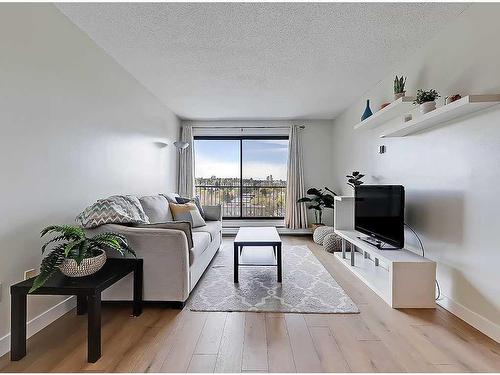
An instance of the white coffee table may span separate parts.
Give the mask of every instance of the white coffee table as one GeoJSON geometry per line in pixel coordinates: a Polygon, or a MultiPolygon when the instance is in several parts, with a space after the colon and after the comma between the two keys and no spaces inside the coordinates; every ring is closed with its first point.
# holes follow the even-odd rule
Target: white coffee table
{"type": "Polygon", "coordinates": [[[280,284],[282,281],[282,243],[279,235],[275,227],[240,227],[234,242],[234,282],[238,283],[239,266],[277,266],[277,280],[280,284]],[[245,247],[250,247],[252,246],[272,246],[276,260],[276,264],[239,264],[239,256],[244,246],[245,247]]]}

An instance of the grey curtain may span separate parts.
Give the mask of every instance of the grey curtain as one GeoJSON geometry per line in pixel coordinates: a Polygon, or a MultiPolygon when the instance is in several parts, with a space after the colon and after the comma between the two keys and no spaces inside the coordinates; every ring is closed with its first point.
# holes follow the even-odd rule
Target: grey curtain
{"type": "Polygon", "coordinates": [[[180,151],[179,160],[178,189],[178,192],[181,196],[194,197],[194,142],[192,125],[183,125],[181,132],[181,140],[189,143],[189,146],[185,149],[180,151]]]}
{"type": "Polygon", "coordinates": [[[287,228],[294,229],[307,228],[307,209],[303,203],[297,203],[298,199],[305,196],[304,178],[303,171],[303,163],[301,142],[300,135],[300,129],[298,125],[292,125],[290,130],[289,143],[289,152],[287,170],[287,188],[286,205],[285,224],[287,228]]]}

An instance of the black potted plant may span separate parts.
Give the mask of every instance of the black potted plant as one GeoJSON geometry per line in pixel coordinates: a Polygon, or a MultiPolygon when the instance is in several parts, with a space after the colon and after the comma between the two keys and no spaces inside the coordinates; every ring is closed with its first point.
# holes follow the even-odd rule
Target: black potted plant
{"type": "Polygon", "coordinates": [[[104,264],[106,260],[106,250],[116,251],[123,256],[127,253],[131,254],[135,257],[136,255],[133,249],[129,247],[128,243],[125,237],[119,234],[109,232],[98,234],[92,237],[87,237],[84,229],[78,226],[64,225],[54,225],[44,228],[41,232],[41,237],[51,233],[57,233],[57,235],[45,243],[41,249],[43,254],[49,245],[54,245],[48,255],[43,258],[40,269],[40,273],[36,278],[30,291],[31,292],[42,286],[58,269],[67,276],[72,277],[79,277],[91,275],[99,270],[104,264]]]}
{"type": "Polygon", "coordinates": [[[359,171],[353,171],[351,174],[346,176],[348,180],[347,179],[347,184],[350,186],[354,188],[357,186],[362,185],[364,182],[360,180],[366,175],[361,174],[359,171]]]}
{"type": "Polygon", "coordinates": [[[296,202],[301,203],[306,203],[308,208],[314,210],[315,219],[315,223],[313,225],[313,229],[319,226],[323,226],[322,218],[323,208],[334,208],[334,198],[337,194],[327,187],[323,189],[313,188],[308,189],[307,192],[308,197],[302,197],[296,202]]]}

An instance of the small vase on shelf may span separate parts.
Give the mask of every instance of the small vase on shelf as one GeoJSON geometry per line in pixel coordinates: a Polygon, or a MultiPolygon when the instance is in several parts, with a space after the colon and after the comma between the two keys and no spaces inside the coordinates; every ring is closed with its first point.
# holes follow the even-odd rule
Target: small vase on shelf
{"type": "Polygon", "coordinates": [[[394,95],[394,99],[395,101],[403,97],[405,97],[406,91],[402,91],[404,92],[396,93],[394,95]]]}
{"type": "Polygon", "coordinates": [[[373,114],[370,108],[370,100],[368,99],[367,101],[365,110],[361,118],[361,121],[365,120],[373,114]]]}
{"type": "Polygon", "coordinates": [[[434,101],[429,101],[421,104],[420,105],[420,110],[422,114],[425,114],[432,111],[436,109],[436,102],[434,101]]]}

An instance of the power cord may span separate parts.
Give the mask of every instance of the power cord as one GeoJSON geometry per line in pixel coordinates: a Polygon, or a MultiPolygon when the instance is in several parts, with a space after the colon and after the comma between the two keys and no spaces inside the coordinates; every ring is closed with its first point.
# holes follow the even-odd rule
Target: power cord
{"type": "MultiPolygon", "coordinates": [[[[420,238],[416,232],[409,224],[405,223],[403,224],[410,229],[413,233],[417,239],[420,245],[422,252],[422,256],[425,257],[425,249],[423,243],[420,238]]],[[[439,300],[441,296],[441,291],[440,286],[436,278],[436,285],[438,293],[437,298],[436,296],[435,300],[439,300]]]]}

